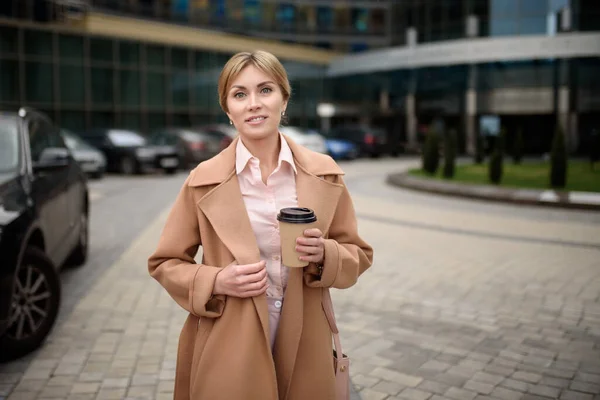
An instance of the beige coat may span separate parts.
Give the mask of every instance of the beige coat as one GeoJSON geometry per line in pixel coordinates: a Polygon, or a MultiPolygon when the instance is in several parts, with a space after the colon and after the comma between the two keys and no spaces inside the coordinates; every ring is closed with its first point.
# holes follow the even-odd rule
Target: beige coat
{"type": "Polygon", "coordinates": [[[312,208],[318,217],[317,226],[325,235],[325,261],[321,280],[317,279],[315,266],[291,269],[274,350],[272,355],[269,340],[269,320],[265,295],[247,299],[212,295],[215,278],[220,270],[235,260],[241,265],[260,261],[259,251],[241,194],[235,170],[235,151],[238,138],[223,152],[195,168],[185,182],[169,215],[156,251],[148,260],[149,272],[189,314],[180,335],[174,396],[175,400],[335,400],[331,333],[321,305],[322,287],[347,288],[356,283],[357,279],[372,263],[372,248],[358,236],[356,218],[351,199],[342,179],[343,172],[330,157],[310,151],[286,138],[293,153],[298,172],[296,179],[298,206],[312,208]],[[194,258],[200,245],[204,247],[202,264],[196,264],[194,258]]]}

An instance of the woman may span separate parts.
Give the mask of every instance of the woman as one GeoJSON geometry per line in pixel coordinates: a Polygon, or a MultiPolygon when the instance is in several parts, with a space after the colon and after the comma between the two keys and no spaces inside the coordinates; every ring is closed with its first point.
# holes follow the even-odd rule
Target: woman
{"type": "Polygon", "coordinates": [[[321,305],[322,288],[348,288],[372,264],[372,248],[358,236],[355,215],[349,194],[342,180],[342,171],[330,157],[315,153],[294,143],[278,132],[281,117],[285,115],[291,91],[286,72],[275,56],[263,51],[235,54],[223,68],[218,85],[220,105],[240,135],[225,151],[195,168],[186,180],[169,215],[157,248],[148,263],[149,272],[189,314],[180,336],[174,399],[211,400],[316,400],[335,399],[331,333],[321,305]],[[281,264],[279,231],[276,216],[280,209],[291,205],[313,209],[318,219],[315,228],[307,229],[297,241],[297,249],[309,266],[302,268],[288,268],[281,264]],[[199,246],[203,247],[202,263],[197,264],[194,260],[199,246]]]}

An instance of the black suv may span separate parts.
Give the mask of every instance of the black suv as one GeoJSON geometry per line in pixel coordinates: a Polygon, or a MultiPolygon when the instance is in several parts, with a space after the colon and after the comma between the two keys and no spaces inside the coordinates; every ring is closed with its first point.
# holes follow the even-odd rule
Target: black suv
{"type": "Polygon", "coordinates": [[[66,146],[57,127],[44,115],[31,109],[22,108],[16,112],[0,112],[0,362],[25,355],[38,347],[49,333],[56,319],[60,302],[60,289],[59,268],[65,264],[80,265],[85,263],[88,250],[88,225],[89,205],[87,183],[84,174],[66,146]]]}

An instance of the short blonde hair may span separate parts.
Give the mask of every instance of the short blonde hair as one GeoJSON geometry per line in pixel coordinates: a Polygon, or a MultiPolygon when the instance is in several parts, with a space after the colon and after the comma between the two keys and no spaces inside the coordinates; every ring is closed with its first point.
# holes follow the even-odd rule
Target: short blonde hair
{"type": "Polygon", "coordinates": [[[267,74],[273,77],[275,81],[278,85],[282,93],[284,101],[288,101],[291,95],[291,89],[286,70],[276,56],[266,51],[259,50],[252,52],[241,52],[234,55],[230,58],[221,71],[218,82],[219,103],[222,109],[228,113],[227,100],[227,95],[232,83],[243,69],[249,65],[252,65],[267,74]]]}

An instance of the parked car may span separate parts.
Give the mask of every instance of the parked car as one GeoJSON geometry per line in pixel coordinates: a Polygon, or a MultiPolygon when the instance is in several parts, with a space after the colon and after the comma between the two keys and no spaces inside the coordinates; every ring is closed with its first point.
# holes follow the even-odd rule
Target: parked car
{"type": "Polygon", "coordinates": [[[324,137],[321,135],[315,132],[308,133],[302,128],[291,126],[281,126],[279,130],[283,134],[289,137],[296,143],[316,152],[327,154],[327,149],[324,137]]]}
{"type": "Polygon", "coordinates": [[[73,156],[84,172],[93,178],[101,179],[106,169],[106,159],[102,152],[87,143],[73,132],[62,128],[60,132],[67,146],[70,150],[73,156]]]}
{"type": "Polygon", "coordinates": [[[137,173],[142,173],[155,168],[157,159],[155,150],[148,142],[146,138],[136,131],[121,129],[93,129],[79,134],[86,141],[103,152],[107,162],[107,170],[121,173],[129,175],[137,173]]]}
{"type": "Polygon", "coordinates": [[[357,145],[351,141],[346,139],[334,138],[330,138],[325,135],[325,141],[328,153],[333,159],[338,160],[352,160],[358,157],[359,149],[357,145]]]}
{"type": "Polygon", "coordinates": [[[151,144],[161,143],[168,144],[173,150],[177,156],[179,163],[182,168],[192,168],[196,166],[201,162],[213,157],[229,145],[233,141],[230,137],[219,131],[213,130],[206,128],[166,128],[154,132],[151,136],[151,144]]]}
{"type": "Polygon", "coordinates": [[[382,130],[377,128],[355,125],[348,125],[346,126],[340,126],[332,129],[328,137],[334,139],[342,139],[351,141],[358,146],[360,156],[378,157],[391,151],[387,147],[386,133],[382,130]]]}
{"type": "Polygon", "coordinates": [[[238,136],[238,133],[236,129],[232,125],[224,124],[208,124],[210,125],[205,125],[198,127],[201,129],[212,132],[218,132],[225,135],[229,137],[233,140],[234,139],[238,136]]]}
{"type": "Polygon", "coordinates": [[[164,133],[164,131],[157,131],[150,135],[148,140],[148,144],[152,149],[155,155],[154,168],[162,169],[168,174],[174,174],[182,164],[181,164],[179,147],[177,138],[164,133]]]}
{"type": "Polygon", "coordinates": [[[0,261],[0,360],[4,361],[20,357],[39,347],[50,331],[56,320],[61,298],[61,287],[58,270],[65,264],[80,265],[85,263],[88,252],[88,225],[90,209],[86,176],[77,162],[72,156],[57,128],[46,116],[31,109],[22,108],[16,112],[0,112],[0,261]]]}

